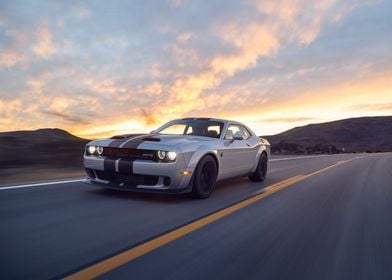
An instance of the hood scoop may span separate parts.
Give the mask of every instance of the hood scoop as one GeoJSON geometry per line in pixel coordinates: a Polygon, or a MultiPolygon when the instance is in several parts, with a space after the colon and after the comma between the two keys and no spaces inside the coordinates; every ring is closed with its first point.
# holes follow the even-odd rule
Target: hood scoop
{"type": "Polygon", "coordinates": [[[118,136],[114,136],[109,139],[126,139],[126,137],[122,135],[116,135],[118,136]]]}
{"type": "Polygon", "coordinates": [[[141,140],[146,141],[155,142],[159,142],[162,140],[160,138],[156,138],[146,137],[141,140]]]}
{"type": "Polygon", "coordinates": [[[123,134],[121,135],[116,135],[110,138],[111,139],[119,140],[128,139],[134,137],[141,136],[144,134],[123,134]]]}

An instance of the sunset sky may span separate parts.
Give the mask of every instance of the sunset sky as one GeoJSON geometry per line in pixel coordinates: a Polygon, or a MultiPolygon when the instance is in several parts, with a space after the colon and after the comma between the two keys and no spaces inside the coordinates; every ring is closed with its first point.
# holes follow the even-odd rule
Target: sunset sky
{"type": "Polygon", "coordinates": [[[196,0],[136,1],[16,1],[0,1],[0,131],[27,130],[50,127],[63,128],[81,137],[92,138],[103,137],[118,133],[147,132],[170,119],[189,116],[218,117],[239,120],[249,125],[259,135],[275,134],[296,126],[358,116],[392,115],[392,1],[364,0],[335,1],[331,0],[202,1],[196,0]]]}

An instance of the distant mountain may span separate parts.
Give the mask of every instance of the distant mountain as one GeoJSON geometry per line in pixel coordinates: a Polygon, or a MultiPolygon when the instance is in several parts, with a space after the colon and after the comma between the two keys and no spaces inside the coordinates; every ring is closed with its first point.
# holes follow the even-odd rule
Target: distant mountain
{"type": "Polygon", "coordinates": [[[392,116],[387,116],[383,117],[368,117],[354,118],[316,124],[310,124],[305,126],[297,127],[276,135],[268,136],[263,136],[270,141],[273,153],[292,153],[296,154],[315,153],[327,153],[350,152],[375,152],[392,151],[392,116]]]}
{"type": "MultiPolygon", "coordinates": [[[[324,123],[308,125],[294,128],[280,134],[264,137],[270,141],[273,153],[290,154],[336,153],[343,152],[367,152],[392,151],[392,116],[384,117],[367,117],[348,119],[324,123]]],[[[71,167],[82,168],[83,154],[85,146],[89,140],[77,137],[62,129],[39,129],[32,131],[22,131],[0,132],[0,169],[9,168],[19,168],[35,166],[56,167],[71,167]]]]}
{"type": "Polygon", "coordinates": [[[86,144],[89,140],[77,137],[63,130],[54,128],[56,129],[40,129],[32,131],[22,131],[0,132],[0,168],[10,168],[37,165],[41,166],[60,167],[70,167],[68,166],[82,167],[82,163],[84,148],[86,144]]]}

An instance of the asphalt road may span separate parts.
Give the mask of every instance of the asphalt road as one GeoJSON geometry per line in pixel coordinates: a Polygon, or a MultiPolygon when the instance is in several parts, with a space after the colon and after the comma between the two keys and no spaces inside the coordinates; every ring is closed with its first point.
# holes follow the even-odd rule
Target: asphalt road
{"type": "Polygon", "coordinates": [[[27,187],[18,189],[0,189],[0,279],[39,279],[60,278],[86,270],[94,270],[96,274],[104,279],[392,279],[392,153],[323,156],[292,159],[276,158],[270,162],[268,177],[264,183],[251,183],[245,178],[219,183],[211,198],[204,200],[195,200],[183,195],[165,195],[130,193],[108,191],[78,182],[27,187]],[[111,268],[104,275],[98,268],[102,261],[111,268]],[[162,243],[161,237],[166,234],[174,236],[170,242],[162,243]],[[119,266],[119,254],[127,251],[123,265],[119,266]],[[185,234],[175,233],[190,227],[194,228],[185,234]],[[128,257],[141,246],[137,257],[128,257]],[[200,226],[200,218],[207,223],[200,226]],[[152,250],[150,244],[159,244],[152,250]],[[229,213],[219,215],[229,209],[229,213]]]}

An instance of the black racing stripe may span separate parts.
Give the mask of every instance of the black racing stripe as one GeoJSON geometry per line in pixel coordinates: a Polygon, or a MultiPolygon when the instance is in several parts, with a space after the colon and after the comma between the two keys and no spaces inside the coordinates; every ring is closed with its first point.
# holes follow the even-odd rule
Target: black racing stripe
{"type": "MultiPolygon", "coordinates": [[[[122,135],[125,139],[114,139],[107,147],[114,147],[119,148],[122,144],[127,143],[121,148],[132,148],[136,149],[140,144],[144,142],[143,138],[152,138],[157,134],[132,134],[127,135],[122,135]]],[[[120,159],[118,163],[118,172],[125,174],[133,174],[133,161],[131,160],[120,159]]],[[[104,158],[104,171],[112,172],[116,172],[116,158],[104,158]]]]}
{"type": "Polygon", "coordinates": [[[133,174],[133,160],[120,159],[119,162],[118,169],[119,167],[119,173],[126,174],[133,174]]]}
{"type": "Polygon", "coordinates": [[[157,135],[155,134],[145,134],[143,135],[138,136],[140,137],[135,137],[130,140],[128,140],[122,148],[134,148],[134,149],[138,148],[139,145],[144,142],[143,138],[152,138],[152,137],[157,135]]]}
{"type": "Polygon", "coordinates": [[[110,147],[118,147],[128,139],[120,139],[116,140],[118,139],[114,140],[107,146],[110,147]]]}
{"type": "Polygon", "coordinates": [[[107,146],[112,147],[120,147],[124,142],[129,141],[129,139],[143,135],[146,135],[144,134],[126,134],[128,135],[124,135],[116,136],[117,138],[113,138],[113,141],[107,146]],[[118,137],[123,137],[121,138],[118,137]]]}
{"type": "MultiPolygon", "coordinates": [[[[130,135],[119,135],[121,136],[116,136],[116,138],[112,138],[113,140],[112,142],[108,144],[108,147],[120,147],[121,144],[129,140],[130,135]]],[[[105,158],[104,161],[104,171],[112,172],[116,172],[116,168],[115,167],[116,163],[116,159],[110,158],[105,158]]]]}
{"type": "Polygon", "coordinates": [[[104,161],[104,171],[113,172],[117,171],[116,170],[115,166],[116,162],[116,159],[110,158],[106,158],[104,161]]]}

